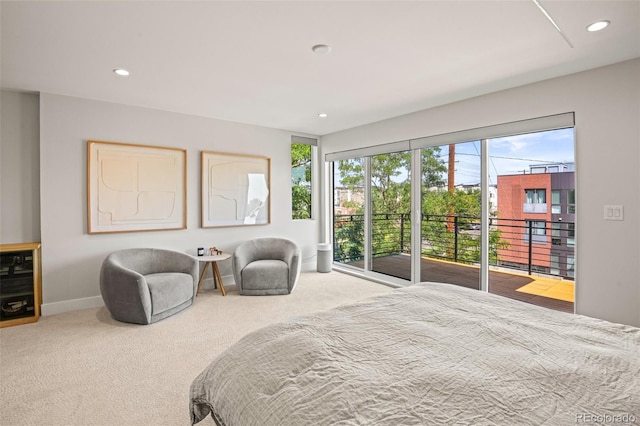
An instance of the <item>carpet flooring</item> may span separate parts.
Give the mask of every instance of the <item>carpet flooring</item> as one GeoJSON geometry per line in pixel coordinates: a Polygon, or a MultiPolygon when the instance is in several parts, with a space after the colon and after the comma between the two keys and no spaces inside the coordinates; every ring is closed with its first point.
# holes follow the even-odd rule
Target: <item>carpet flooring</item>
{"type": "MultiPolygon", "coordinates": [[[[93,425],[99,426],[124,425],[189,425],[188,398],[190,383],[219,353],[248,333],[269,324],[392,291],[391,288],[334,271],[324,274],[312,272],[303,273],[294,293],[284,296],[240,296],[233,285],[227,286],[227,296],[223,297],[218,290],[201,291],[192,307],[155,324],[144,326],[121,323],[112,319],[105,307],[88,309],[43,317],[36,323],[0,329],[0,426],[42,425],[60,426],[93,425]]],[[[208,417],[198,425],[214,425],[208,417]]]]}

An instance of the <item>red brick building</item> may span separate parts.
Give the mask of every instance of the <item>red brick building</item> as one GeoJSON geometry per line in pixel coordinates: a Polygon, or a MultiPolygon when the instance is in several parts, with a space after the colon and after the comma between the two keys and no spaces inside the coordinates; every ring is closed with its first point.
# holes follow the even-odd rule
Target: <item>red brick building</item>
{"type": "Polygon", "coordinates": [[[498,265],[572,278],[574,269],[575,213],[574,171],[565,171],[573,165],[543,165],[533,167],[530,174],[506,175],[498,176],[497,186],[498,196],[498,219],[492,224],[502,231],[501,238],[509,243],[509,248],[498,249],[498,265]]]}

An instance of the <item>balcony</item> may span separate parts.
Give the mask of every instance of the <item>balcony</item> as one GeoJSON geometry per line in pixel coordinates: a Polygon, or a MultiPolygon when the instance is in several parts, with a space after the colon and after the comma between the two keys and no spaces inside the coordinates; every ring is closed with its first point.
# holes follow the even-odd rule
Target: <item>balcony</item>
{"type": "MultiPolygon", "coordinates": [[[[490,245],[489,292],[549,308],[573,313],[573,248],[566,243],[573,240],[573,224],[546,222],[544,228],[536,228],[522,220],[492,218],[490,225],[490,245]],[[549,244],[547,235],[552,235],[561,246],[549,244]],[[534,235],[535,231],[546,235],[534,235]]],[[[423,215],[421,227],[421,280],[443,282],[479,289],[480,275],[480,219],[471,217],[457,216],[423,215]]],[[[377,272],[409,280],[411,271],[411,227],[409,214],[374,214],[372,218],[372,250],[371,269],[377,272]]],[[[336,215],[334,219],[334,258],[336,262],[360,268],[364,268],[364,217],[360,215],[336,215]]]]}
{"type": "Polygon", "coordinates": [[[526,213],[538,213],[542,214],[547,213],[547,204],[545,203],[524,203],[523,206],[523,212],[526,213]]]}

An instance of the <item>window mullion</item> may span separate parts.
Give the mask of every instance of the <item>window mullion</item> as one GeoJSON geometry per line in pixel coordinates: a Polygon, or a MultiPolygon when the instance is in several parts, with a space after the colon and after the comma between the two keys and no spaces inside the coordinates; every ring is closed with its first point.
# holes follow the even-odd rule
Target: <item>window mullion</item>
{"type": "Polygon", "coordinates": [[[489,236],[490,228],[489,224],[490,220],[489,180],[489,141],[483,138],[481,141],[481,239],[480,256],[481,260],[480,273],[480,290],[488,293],[489,277],[489,236]]]}
{"type": "Polygon", "coordinates": [[[372,267],[372,260],[371,256],[372,250],[372,212],[371,189],[371,157],[364,157],[365,172],[364,175],[364,221],[364,271],[370,271],[372,267]]]}

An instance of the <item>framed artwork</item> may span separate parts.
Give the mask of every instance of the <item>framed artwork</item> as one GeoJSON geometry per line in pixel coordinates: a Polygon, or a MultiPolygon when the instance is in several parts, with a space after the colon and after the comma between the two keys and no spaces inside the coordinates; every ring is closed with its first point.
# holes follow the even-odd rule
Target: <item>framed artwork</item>
{"type": "Polygon", "coordinates": [[[266,157],[212,152],[201,152],[201,159],[202,163],[201,168],[201,221],[202,227],[212,227],[258,225],[270,224],[270,158],[266,157]]]}
{"type": "Polygon", "coordinates": [[[133,144],[96,141],[88,140],[87,151],[88,164],[87,168],[88,234],[161,230],[186,229],[186,150],[133,144]]]}

